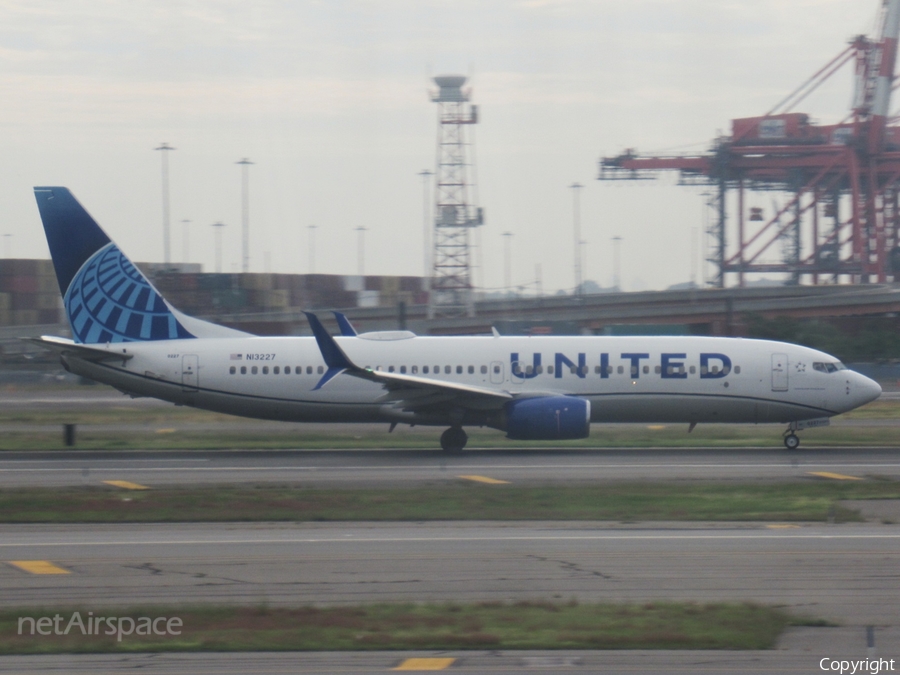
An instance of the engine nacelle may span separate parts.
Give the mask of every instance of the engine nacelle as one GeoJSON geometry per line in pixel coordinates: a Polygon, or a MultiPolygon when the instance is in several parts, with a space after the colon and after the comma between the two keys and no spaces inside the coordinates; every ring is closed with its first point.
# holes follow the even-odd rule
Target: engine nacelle
{"type": "Polygon", "coordinates": [[[516,440],[559,440],[585,438],[590,435],[590,402],[586,399],[564,396],[515,399],[506,404],[505,415],[505,428],[508,438],[516,440]]]}

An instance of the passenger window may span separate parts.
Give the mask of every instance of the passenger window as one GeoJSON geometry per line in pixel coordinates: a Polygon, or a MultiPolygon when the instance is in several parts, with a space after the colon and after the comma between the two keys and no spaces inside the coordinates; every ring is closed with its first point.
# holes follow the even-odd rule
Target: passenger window
{"type": "Polygon", "coordinates": [[[493,370],[494,373],[496,374],[500,374],[501,370],[501,367],[498,365],[494,365],[493,370]]]}
{"type": "Polygon", "coordinates": [[[440,372],[440,366],[436,365],[433,370],[434,374],[439,374],[440,372]]]}
{"type": "Polygon", "coordinates": [[[313,373],[313,367],[311,366],[307,366],[307,374],[309,375],[313,373]]]}
{"type": "Polygon", "coordinates": [[[450,374],[451,372],[451,366],[447,365],[444,370],[445,374],[450,374]]]}
{"type": "Polygon", "coordinates": [[[242,375],[247,373],[247,369],[246,366],[242,366],[240,370],[240,371],[242,375]]]}
{"type": "Polygon", "coordinates": [[[692,365],[692,366],[689,367],[689,370],[690,374],[695,374],[696,372],[696,367],[692,365]]]}
{"type": "Polygon", "coordinates": [[[488,370],[487,366],[486,365],[482,365],[480,371],[481,369],[481,374],[487,374],[488,370]]]}
{"type": "Polygon", "coordinates": [[[468,374],[474,374],[475,371],[474,366],[470,365],[469,365],[467,370],[468,372],[468,374]]]}
{"type": "Polygon", "coordinates": [[[391,364],[388,368],[388,372],[392,373],[395,372],[395,367],[392,365],[391,364]]]}
{"type": "Polygon", "coordinates": [[[548,374],[552,375],[553,373],[554,375],[554,366],[548,366],[547,369],[548,374]]]}
{"type": "Polygon", "coordinates": [[[570,368],[569,369],[571,374],[576,374],[577,372],[577,367],[575,366],[570,366],[570,368]]]}
{"type": "Polygon", "coordinates": [[[701,375],[705,375],[708,374],[708,367],[704,366],[701,366],[700,371],[701,375]]]}
{"type": "Polygon", "coordinates": [[[639,374],[639,370],[637,366],[633,365],[631,367],[631,376],[633,377],[638,375],[639,374]]]}
{"type": "Polygon", "coordinates": [[[418,366],[415,365],[411,367],[411,373],[413,374],[417,374],[418,372],[418,366]]]}
{"type": "MultiPolygon", "coordinates": [[[[660,374],[661,372],[661,366],[657,365],[654,370],[655,374],[660,374]]],[[[647,373],[647,366],[644,367],[644,372],[647,373]]]]}
{"type": "Polygon", "coordinates": [[[596,373],[594,374],[601,374],[602,370],[601,366],[595,366],[594,372],[596,373]]]}
{"type": "Polygon", "coordinates": [[[258,374],[258,368],[257,366],[253,366],[251,369],[251,374],[258,374]]]}
{"type": "Polygon", "coordinates": [[[730,371],[730,368],[726,366],[726,367],[723,368],[722,371],[724,375],[728,375],[730,371]]]}
{"type": "Polygon", "coordinates": [[[262,371],[263,374],[267,374],[269,373],[269,369],[268,366],[263,366],[262,371]]]}
{"type": "Polygon", "coordinates": [[[741,367],[739,366],[735,366],[734,369],[734,373],[736,374],[740,374],[741,372],[741,367]]]}
{"type": "Polygon", "coordinates": [[[423,366],[423,374],[429,374],[429,366],[425,365],[427,366],[423,366]]]}
{"type": "Polygon", "coordinates": [[[463,372],[463,368],[461,365],[457,365],[459,366],[456,366],[456,373],[458,374],[462,374],[463,372]]]}
{"type": "Polygon", "coordinates": [[[236,368],[235,366],[231,366],[229,370],[230,374],[236,374],[236,368]]]}
{"type": "Polygon", "coordinates": [[[403,366],[400,366],[400,372],[401,374],[405,374],[407,372],[407,368],[404,364],[403,366]]]}
{"type": "Polygon", "coordinates": [[[719,367],[717,366],[713,366],[711,370],[712,374],[718,374],[719,370],[719,367]]]}
{"type": "Polygon", "coordinates": [[[622,374],[624,373],[624,369],[621,365],[617,367],[617,374],[621,375],[622,374]]]}
{"type": "Polygon", "coordinates": [[[279,366],[275,366],[274,368],[273,366],[273,374],[280,374],[280,368],[279,366]]]}
{"type": "Polygon", "coordinates": [[[317,367],[317,373],[319,374],[323,374],[324,372],[324,367],[320,365],[320,366],[317,367]]]}

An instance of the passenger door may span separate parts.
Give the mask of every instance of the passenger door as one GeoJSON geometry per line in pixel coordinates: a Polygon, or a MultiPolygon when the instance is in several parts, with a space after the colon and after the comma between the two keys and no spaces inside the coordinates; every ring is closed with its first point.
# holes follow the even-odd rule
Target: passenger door
{"type": "Polygon", "coordinates": [[[772,391],[787,391],[789,385],[788,356],[785,354],[772,354],[771,360],[772,380],[772,391]]]}
{"type": "Polygon", "coordinates": [[[197,391],[199,388],[199,359],[198,355],[191,354],[187,354],[182,356],[182,387],[183,391],[197,391]]]}

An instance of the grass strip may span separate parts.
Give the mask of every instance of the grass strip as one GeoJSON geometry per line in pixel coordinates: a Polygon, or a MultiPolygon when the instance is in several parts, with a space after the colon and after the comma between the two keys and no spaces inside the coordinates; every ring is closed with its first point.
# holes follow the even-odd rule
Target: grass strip
{"type": "MultiPolygon", "coordinates": [[[[384,604],[320,608],[269,608],[269,607],[150,607],[129,609],[11,609],[0,612],[0,654],[195,651],[293,651],[518,649],[770,649],[787,625],[825,625],[823,621],[797,619],[780,609],[750,603],[683,604],[683,602],[654,602],[645,604],[579,604],[575,603],[384,604]],[[123,616],[133,619],[137,627],[142,617],[181,619],[180,635],[137,635],[137,630],[119,640],[117,629],[123,616]],[[61,633],[74,621],[67,634],[56,634],[57,628],[45,622],[42,629],[50,635],[39,635],[26,618],[61,617],[57,624],[61,633]],[[88,618],[116,617],[112,623],[88,624],[88,618]]],[[[164,622],[156,624],[163,633],[164,622]]]]}
{"type": "Polygon", "coordinates": [[[789,483],[647,482],[594,485],[523,486],[452,483],[396,488],[307,488],[288,485],[164,487],[140,491],[124,491],[108,486],[61,488],[19,488],[0,490],[0,523],[308,521],[556,520],[654,521],[825,521],[833,517],[837,522],[861,521],[859,514],[836,503],[845,499],[900,499],[900,483],[886,480],[837,482],[811,479],[789,483]]]}

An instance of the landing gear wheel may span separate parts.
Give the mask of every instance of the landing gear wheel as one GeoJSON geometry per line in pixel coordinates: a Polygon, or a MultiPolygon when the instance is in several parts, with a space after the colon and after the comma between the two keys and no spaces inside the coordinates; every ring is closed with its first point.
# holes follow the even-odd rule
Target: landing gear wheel
{"type": "Polygon", "coordinates": [[[444,451],[454,453],[461,452],[467,443],[468,437],[464,430],[460,427],[451,427],[442,434],[440,440],[441,446],[444,451]]]}
{"type": "Polygon", "coordinates": [[[800,443],[799,437],[795,434],[791,433],[784,437],[784,441],[785,447],[789,450],[795,450],[799,447],[800,443]]]}

